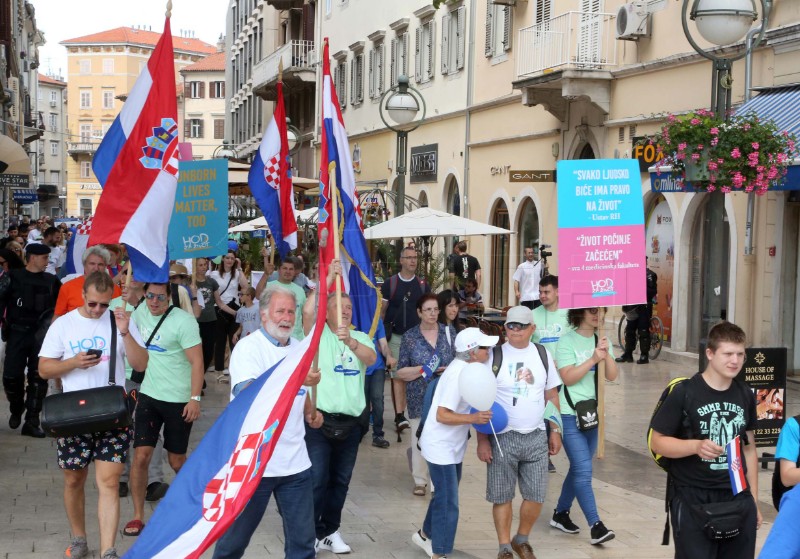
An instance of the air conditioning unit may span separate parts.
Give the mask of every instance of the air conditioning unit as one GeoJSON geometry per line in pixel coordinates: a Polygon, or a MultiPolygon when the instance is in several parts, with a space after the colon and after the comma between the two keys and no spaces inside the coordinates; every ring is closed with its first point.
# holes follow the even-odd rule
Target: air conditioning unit
{"type": "Polygon", "coordinates": [[[57,105],[57,101],[55,100],[51,100],[50,102],[50,106],[52,107],[56,107],[57,105]]]}
{"type": "Polygon", "coordinates": [[[649,13],[645,1],[636,1],[625,4],[619,8],[616,18],[616,39],[621,40],[637,40],[642,37],[649,37],[648,19],[649,13]]]}

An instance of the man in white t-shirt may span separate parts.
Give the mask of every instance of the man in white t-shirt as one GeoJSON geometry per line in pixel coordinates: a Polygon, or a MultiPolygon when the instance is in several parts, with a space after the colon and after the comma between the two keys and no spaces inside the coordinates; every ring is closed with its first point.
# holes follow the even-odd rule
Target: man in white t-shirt
{"type": "MultiPolygon", "coordinates": [[[[285,556],[295,559],[313,559],[315,555],[315,531],[313,490],[311,464],[305,444],[304,407],[308,399],[306,386],[316,385],[320,379],[319,371],[312,371],[307,375],[305,385],[297,394],[283,431],[258,487],[246,507],[218,542],[212,559],[238,558],[243,555],[266,510],[271,494],[275,495],[279,513],[283,519],[285,556]]],[[[291,337],[295,322],[296,300],[295,293],[276,282],[266,287],[258,301],[262,328],[239,341],[232,352],[230,364],[231,386],[231,400],[235,397],[255,379],[282,359],[298,341],[291,337]]],[[[322,415],[312,412],[309,407],[307,420],[315,428],[321,427],[322,415]]]]}
{"type": "Polygon", "coordinates": [[[550,353],[542,347],[546,364],[536,344],[530,342],[534,327],[531,309],[524,306],[516,306],[508,310],[505,325],[507,342],[502,346],[502,362],[496,372],[497,388],[497,400],[508,414],[508,426],[497,435],[497,439],[478,432],[478,458],[487,463],[487,500],[493,504],[493,516],[499,543],[498,559],[513,559],[515,552],[522,559],[534,559],[533,551],[528,539],[532,528],[539,516],[545,498],[549,456],[558,453],[561,447],[561,434],[557,426],[552,426],[549,441],[545,429],[544,411],[548,400],[558,409],[559,400],[558,389],[561,381],[550,353]],[[511,539],[512,503],[518,482],[523,499],[517,534],[511,539]]]}
{"type": "Polygon", "coordinates": [[[534,261],[534,248],[527,246],[524,250],[525,261],[520,264],[513,275],[514,285],[514,289],[517,300],[520,305],[533,309],[537,307],[541,304],[539,300],[539,283],[542,273],[542,262],[539,260],[534,261]]]}
{"type": "MultiPolygon", "coordinates": [[[[112,328],[111,321],[115,320],[117,337],[114,376],[116,384],[125,386],[125,357],[136,370],[146,370],[149,357],[136,326],[122,307],[118,307],[112,315],[108,310],[114,289],[111,277],[104,271],[91,273],[85,280],[83,294],[84,304],[61,317],[50,326],[40,350],[39,374],[43,379],[61,378],[64,393],[107,386],[109,377],[112,328]]],[[[63,471],[65,485],[64,500],[73,540],[63,556],[77,559],[89,556],[85,525],[85,487],[89,464],[94,461],[98,491],[98,514],[102,559],[118,558],[114,545],[119,523],[119,503],[118,484],[130,443],[130,430],[126,427],[107,431],[58,438],[56,442],[59,468],[63,471]]]]}

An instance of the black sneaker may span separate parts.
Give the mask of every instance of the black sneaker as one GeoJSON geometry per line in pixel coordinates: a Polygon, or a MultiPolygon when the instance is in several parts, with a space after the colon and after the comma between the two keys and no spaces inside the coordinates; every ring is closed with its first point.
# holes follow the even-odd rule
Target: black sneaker
{"type": "Polygon", "coordinates": [[[576,534],[580,532],[580,528],[571,521],[569,511],[559,512],[555,510],[553,516],[550,522],[550,526],[569,534],[576,534]]]}
{"type": "Polygon", "coordinates": [[[14,414],[12,413],[9,418],[8,424],[10,429],[15,429],[19,428],[20,425],[22,420],[22,415],[20,414],[14,414]]]}
{"type": "Polygon", "coordinates": [[[389,448],[390,444],[384,437],[380,436],[375,436],[377,437],[373,437],[372,446],[385,449],[385,448],[389,448]]]}
{"type": "Polygon", "coordinates": [[[612,540],[615,536],[614,532],[606,528],[602,522],[598,520],[591,528],[591,536],[590,543],[593,545],[597,545],[612,540]]]}
{"type": "Polygon", "coordinates": [[[397,430],[400,431],[410,428],[410,424],[407,418],[402,413],[396,415],[395,422],[397,430]]]}
{"type": "Polygon", "coordinates": [[[633,363],[634,361],[633,356],[630,354],[625,354],[624,352],[621,356],[616,358],[615,361],[619,363],[630,362],[628,363],[633,363]]]}
{"type": "Polygon", "coordinates": [[[46,435],[44,431],[40,426],[37,421],[35,422],[28,420],[22,424],[21,434],[24,436],[28,436],[36,438],[44,438],[46,435]]]}
{"type": "Polygon", "coordinates": [[[118,493],[121,498],[127,497],[129,493],[129,486],[127,482],[119,482],[118,493]]]}
{"type": "Polygon", "coordinates": [[[147,487],[145,500],[149,502],[154,502],[159,500],[163,498],[169,488],[169,484],[162,482],[151,482],[147,487]]]}

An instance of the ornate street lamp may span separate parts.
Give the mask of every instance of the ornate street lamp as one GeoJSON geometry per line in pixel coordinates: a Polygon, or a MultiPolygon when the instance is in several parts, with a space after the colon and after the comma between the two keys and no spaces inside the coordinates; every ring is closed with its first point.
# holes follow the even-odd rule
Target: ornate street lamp
{"type": "Polygon", "coordinates": [[[236,152],[227,140],[223,140],[222,144],[213,150],[212,158],[222,158],[229,159],[234,158],[237,156],[236,152]]]}
{"type": "MultiPolygon", "coordinates": [[[[688,19],[695,21],[698,31],[703,38],[714,45],[721,46],[736,43],[743,39],[759,16],[754,0],[683,0],[682,11],[682,25],[686,38],[697,53],[713,62],[711,96],[711,110],[725,119],[729,118],[731,110],[732,63],[746,56],[758,45],[765,35],[772,0],[760,0],[762,22],[758,36],[739,53],[725,56],[702,49],[693,38],[688,25],[688,19]],[[693,4],[689,13],[689,1],[693,4]]],[[[700,360],[704,364],[703,343],[709,331],[722,317],[722,285],[725,274],[724,266],[725,262],[724,251],[718,246],[719,240],[724,239],[724,207],[725,201],[723,193],[719,189],[705,195],[709,197],[706,207],[706,229],[704,233],[704,257],[706,268],[704,282],[701,327],[700,360]]]]}
{"type": "Polygon", "coordinates": [[[408,133],[418,128],[426,116],[426,108],[424,99],[419,91],[409,85],[409,78],[401,74],[398,78],[398,83],[383,94],[379,107],[379,112],[381,119],[388,129],[397,133],[397,201],[401,202],[396,207],[395,212],[398,217],[404,213],[405,188],[407,142],[408,133]],[[415,125],[409,127],[416,117],[421,106],[423,115],[415,125]],[[395,127],[387,121],[386,113],[396,125],[395,127]]]}
{"type": "Polygon", "coordinates": [[[302,143],[302,135],[299,129],[291,123],[290,118],[286,117],[287,133],[287,138],[289,150],[289,154],[292,156],[298,152],[302,143]]]}

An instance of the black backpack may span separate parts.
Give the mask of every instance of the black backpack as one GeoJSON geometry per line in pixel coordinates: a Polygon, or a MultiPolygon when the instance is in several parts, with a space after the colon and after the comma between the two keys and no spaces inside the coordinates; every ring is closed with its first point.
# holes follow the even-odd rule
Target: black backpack
{"type": "MultiPolygon", "coordinates": [[[[780,469],[780,459],[777,459],[775,465],[772,478],[772,496],[773,504],[776,510],[779,510],[780,502],[784,493],[792,488],[786,486],[782,483],[780,469]]],[[[795,465],[800,469],[800,452],[795,465]]],[[[794,420],[800,425],[800,415],[794,416],[794,420]]]]}

